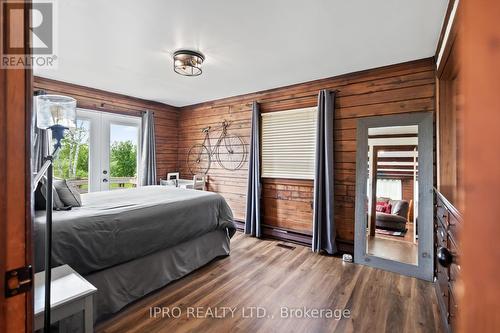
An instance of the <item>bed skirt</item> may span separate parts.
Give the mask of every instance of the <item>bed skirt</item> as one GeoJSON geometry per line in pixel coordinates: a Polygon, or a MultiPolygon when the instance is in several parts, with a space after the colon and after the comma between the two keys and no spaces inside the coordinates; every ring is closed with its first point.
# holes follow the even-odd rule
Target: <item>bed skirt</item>
{"type": "MultiPolygon", "coordinates": [[[[95,286],[98,290],[94,297],[94,321],[98,321],[106,318],[117,312],[130,303],[176,280],[205,265],[217,257],[230,255],[230,239],[226,230],[216,230],[199,237],[158,252],[100,271],[84,276],[87,280],[95,286]]],[[[82,315],[76,315],[62,321],[60,327],[62,332],[81,332],[82,315]]]]}

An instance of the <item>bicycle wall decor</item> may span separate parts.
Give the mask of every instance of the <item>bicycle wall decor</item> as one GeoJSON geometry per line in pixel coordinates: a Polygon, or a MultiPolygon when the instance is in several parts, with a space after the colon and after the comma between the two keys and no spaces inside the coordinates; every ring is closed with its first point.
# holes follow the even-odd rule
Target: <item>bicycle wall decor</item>
{"type": "Polygon", "coordinates": [[[213,129],[209,126],[201,129],[205,136],[204,137],[203,143],[193,145],[190,149],[187,156],[187,164],[189,171],[193,174],[206,174],[210,169],[212,161],[214,157],[218,164],[223,168],[230,171],[234,171],[239,169],[243,166],[246,156],[246,148],[243,140],[240,136],[229,134],[228,135],[227,130],[230,125],[228,121],[224,120],[219,128],[213,129]],[[220,135],[215,145],[212,148],[210,137],[210,133],[219,129],[222,130],[220,135]]]}

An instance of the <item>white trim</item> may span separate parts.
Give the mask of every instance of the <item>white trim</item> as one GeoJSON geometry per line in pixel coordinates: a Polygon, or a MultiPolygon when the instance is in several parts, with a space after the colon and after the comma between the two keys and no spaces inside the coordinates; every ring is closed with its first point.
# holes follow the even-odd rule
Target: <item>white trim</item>
{"type": "Polygon", "coordinates": [[[142,127],[141,125],[142,117],[133,116],[87,109],[77,108],[77,118],[88,120],[90,121],[89,150],[89,164],[88,168],[89,178],[89,184],[88,188],[90,192],[102,191],[109,190],[109,182],[105,183],[103,179],[110,176],[109,163],[110,141],[110,125],[114,124],[137,127],[138,131],[137,146],[137,177],[139,180],[140,174],[140,167],[142,127]],[[103,176],[103,170],[107,170],[107,176],[103,176]]]}
{"type": "Polygon", "coordinates": [[[456,0],[454,3],[446,28],[441,47],[438,54],[437,63],[437,68],[439,68],[442,58],[445,49],[448,41],[449,35],[451,31],[452,26],[453,26],[456,14],[460,0],[456,0]]]}

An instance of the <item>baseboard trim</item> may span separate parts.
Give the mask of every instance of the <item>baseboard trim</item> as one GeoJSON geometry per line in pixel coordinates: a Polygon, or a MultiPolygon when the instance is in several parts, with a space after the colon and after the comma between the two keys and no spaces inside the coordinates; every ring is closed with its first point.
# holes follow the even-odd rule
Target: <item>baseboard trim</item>
{"type": "Polygon", "coordinates": [[[234,222],[238,231],[244,231],[245,224],[244,221],[238,220],[234,220],[234,222]]]}
{"type": "Polygon", "coordinates": [[[263,236],[269,238],[274,239],[296,243],[300,245],[308,246],[310,247],[312,243],[312,237],[313,236],[301,233],[274,227],[266,225],[263,225],[262,228],[263,232],[263,236]]]}
{"type": "MultiPolygon", "coordinates": [[[[305,246],[312,246],[312,235],[296,232],[289,230],[287,230],[263,224],[262,229],[263,237],[283,241],[294,243],[305,246]]],[[[354,253],[354,243],[352,240],[348,240],[337,238],[337,244],[338,254],[343,254],[345,253],[353,255],[354,253]]],[[[239,231],[244,231],[244,222],[240,220],[235,220],[235,225],[239,231]]]]}
{"type": "Polygon", "coordinates": [[[337,238],[336,240],[337,242],[337,248],[339,253],[342,254],[349,254],[353,256],[354,256],[354,241],[337,238]]]}

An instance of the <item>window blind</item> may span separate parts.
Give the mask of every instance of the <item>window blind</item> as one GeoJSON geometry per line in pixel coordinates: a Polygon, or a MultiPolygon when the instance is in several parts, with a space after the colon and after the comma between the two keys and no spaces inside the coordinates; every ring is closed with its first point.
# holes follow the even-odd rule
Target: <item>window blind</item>
{"type": "Polygon", "coordinates": [[[377,197],[389,198],[393,200],[402,200],[402,181],[398,179],[377,179],[377,197]]]}
{"type": "Polygon", "coordinates": [[[314,179],[315,167],[315,146],[316,134],[317,112],[316,107],[265,113],[261,114],[261,153],[262,177],[273,178],[310,179],[314,179]]]}

